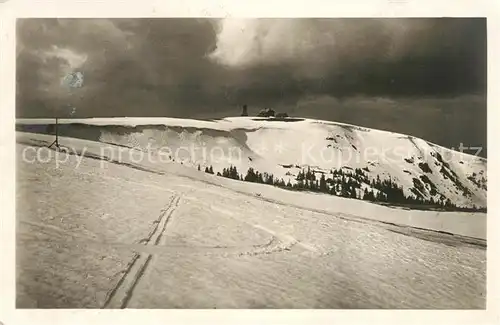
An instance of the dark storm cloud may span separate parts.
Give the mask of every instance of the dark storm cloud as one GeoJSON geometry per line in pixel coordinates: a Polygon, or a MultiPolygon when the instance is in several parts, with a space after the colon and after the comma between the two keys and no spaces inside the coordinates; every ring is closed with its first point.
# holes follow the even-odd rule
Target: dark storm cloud
{"type": "MultiPolygon", "coordinates": [[[[456,109],[463,116],[455,121],[486,118],[486,19],[458,19],[265,19],[233,20],[179,19],[22,19],[18,21],[17,50],[17,117],[44,117],[64,113],[64,104],[76,105],[79,116],[151,116],[206,117],[237,113],[237,106],[246,103],[252,107],[275,106],[309,116],[337,118],[342,111],[350,110],[349,117],[362,112],[356,101],[369,102],[362,107],[373,107],[372,112],[381,112],[379,98],[405,102],[431,98],[434,107],[460,96],[464,101],[453,101],[456,105],[467,109],[456,109]],[[67,73],[75,70],[84,71],[86,86],[70,93],[60,86],[60,80],[67,73]],[[321,104],[323,98],[331,98],[344,104],[327,107],[321,104]]],[[[382,126],[391,120],[396,120],[406,114],[400,109],[384,110],[378,118],[382,126]]],[[[407,104],[407,110],[422,110],[420,117],[425,115],[426,108],[407,104]]],[[[437,114],[434,108],[429,116],[437,114]]]]}
{"type": "MultiPolygon", "coordinates": [[[[305,96],[332,96],[340,99],[353,96],[422,97],[452,97],[465,94],[484,94],[486,86],[486,21],[479,19],[302,19],[298,20],[265,20],[242,23],[228,24],[229,33],[219,33],[218,47],[213,56],[219,63],[236,70],[240,77],[233,80],[235,95],[239,102],[247,102],[256,105],[278,105],[286,103],[292,105],[305,96]],[[230,32],[239,26],[245,31],[240,34],[230,32]]],[[[477,109],[485,110],[485,103],[477,109]]]]}
{"type": "Polygon", "coordinates": [[[77,69],[84,71],[87,79],[83,99],[75,99],[89,115],[101,114],[116,115],[166,114],[187,110],[183,103],[196,109],[207,105],[233,105],[240,101],[271,104],[277,101],[294,102],[305,94],[331,95],[339,98],[355,95],[380,96],[445,96],[484,92],[486,72],[486,44],[485,21],[481,19],[304,19],[251,20],[229,23],[195,19],[31,19],[18,21],[18,110],[24,114],[36,115],[36,109],[29,103],[44,101],[52,105],[56,103],[56,84],[66,70],[77,69]],[[88,57],[81,66],[63,68],[68,56],[57,52],[63,50],[88,57]],[[240,26],[245,32],[229,34],[240,26]],[[234,51],[241,51],[235,58],[230,58],[234,51]]]}
{"type": "Polygon", "coordinates": [[[204,80],[203,75],[209,73],[211,66],[204,53],[214,45],[215,33],[210,22],[191,19],[143,20],[103,20],[77,19],[51,20],[31,19],[19,21],[18,86],[18,109],[25,114],[36,115],[37,108],[29,104],[43,100],[53,106],[46,109],[55,109],[57,102],[70,101],[79,107],[81,113],[88,116],[99,115],[158,115],[167,114],[177,107],[177,101],[182,102],[191,87],[199,87],[204,80]],[[83,71],[85,75],[85,87],[81,90],[75,91],[71,94],[60,93],[59,81],[65,73],[73,70],[83,71]],[[74,66],[66,62],[66,66],[49,66],[47,57],[57,58],[64,63],[68,56],[61,49],[69,51],[70,55],[80,55],[88,57],[83,64],[74,66]],[[45,91],[44,84],[50,84],[50,91],[45,91]]]}

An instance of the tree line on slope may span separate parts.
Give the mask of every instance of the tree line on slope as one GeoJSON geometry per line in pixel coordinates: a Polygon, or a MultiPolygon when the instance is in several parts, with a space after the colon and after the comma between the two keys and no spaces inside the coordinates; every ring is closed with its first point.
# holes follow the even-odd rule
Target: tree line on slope
{"type": "MultiPolygon", "coordinates": [[[[388,179],[381,179],[379,175],[374,179],[369,179],[365,172],[366,169],[357,168],[351,171],[345,171],[341,169],[332,169],[329,174],[331,177],[326,178],[326,173],[312,171],[310,167],[301,169],[295,178],[296,182],[292,184],[289,179],[286,183],[283,178],[277,178],[272,173],[260,172],[251,167],[247,171],[245,175],[239,173],[236,166],[231,166],[227,168],[223,168],[222,172],[217,172],[217,176],[248,182],[271,185],[290,190],[318,192],[342,197],[389,204],[438,207],[450,210],[473,211],[485,211],[485,209],[469,208],[460,207],[455,204],[448,198],[435,199],[433,198],[427,199],[417,196],[405,195],[402,186],[398,185],[390,176],[388,179]],[[316,173],[321,173],[321,176],[317,177],[316,173]]],[[[213,166],[205,167],[205,172],[214,175],[213,166]]],[[[201,170],[199,166],[197,170],[201,170]]]]}

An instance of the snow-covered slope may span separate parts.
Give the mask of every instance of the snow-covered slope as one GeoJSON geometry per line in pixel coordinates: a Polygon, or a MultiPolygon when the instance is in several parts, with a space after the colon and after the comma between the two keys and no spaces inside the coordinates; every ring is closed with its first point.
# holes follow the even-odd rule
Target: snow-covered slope
{"type": "Polygon", "coordinates": [[[396,209],[351,199],[305,192],[290,191],[275,187],[217,177],[180,164],[159,165],[149,161],[134,162],[128,155],[121,161],[101,159],[100,150],[134,152],[138,150],[86,140],[60,137],[61,144],[72,150],[70,155],[47,147],[53,140],[53,136],[18,132],[16,142],[16,308],[25,308],[326,308],[357,309],[392,308],[457,309],[486,308],[486,214],[396,209]]]}
{"type": "MultiPolygon", "coordinates": [[[[166,156],[185,165],[203,168],[212,165],[215,173],[231,165],[237,167],[239,173],[245,174],[250,167],[260,172],[266,172],[295,184],[297,174],[305,168],[309,168],[318,175],[325,174],[327,179],[333,178],[332,171],[339,168],[348,173],[361,168],[369,181],[361,185],[361,189],[370,188],[370,181],[377,178],[390,179],[403,188],[405,194],[426,199],[443,200],[450,199],[455,205],[486,207],[487,198],[486,159],[451,150],[412,136],[360,127],[347,124],[308,119],[289,119],[285,121],[250,117],[234,117],[214,121],[165,118],[138,118],[82,119],[60,120],[60,134],[67,136],[137,148],[143,153],[147,152],[149,156],[143,156],[136,159],[155,159],[160,163],[170,163],[159,158],[166,156]]],[[[18,130],[46,133],[48,124],[55,120],[17,120],[18,130]]]]}

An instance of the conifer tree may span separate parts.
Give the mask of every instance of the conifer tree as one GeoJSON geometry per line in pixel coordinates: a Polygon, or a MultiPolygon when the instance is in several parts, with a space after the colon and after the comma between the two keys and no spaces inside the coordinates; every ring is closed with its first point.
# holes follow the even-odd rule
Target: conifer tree
{"type": "Polygon", "coordinates": [[[321,178],[319,180],[319,190],[324,193],[328,192],[328,189],[326,185],[326,179],[325,174],[321,174],[321,178]]]}

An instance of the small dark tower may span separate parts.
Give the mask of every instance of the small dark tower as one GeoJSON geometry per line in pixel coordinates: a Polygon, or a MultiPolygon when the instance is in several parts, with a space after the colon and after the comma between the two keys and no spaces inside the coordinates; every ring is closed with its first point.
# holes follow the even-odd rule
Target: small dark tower
{"type": "Polygon", "coordinates": [[[241,116],[248,116],[247,105],[245,105],[247,104],[243,105],[241,116]]]}

